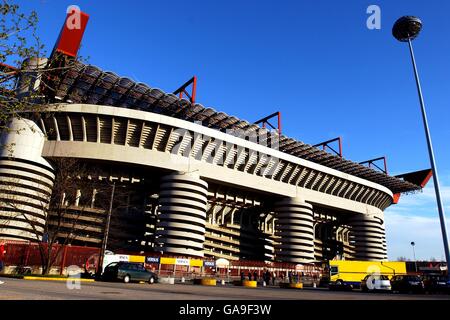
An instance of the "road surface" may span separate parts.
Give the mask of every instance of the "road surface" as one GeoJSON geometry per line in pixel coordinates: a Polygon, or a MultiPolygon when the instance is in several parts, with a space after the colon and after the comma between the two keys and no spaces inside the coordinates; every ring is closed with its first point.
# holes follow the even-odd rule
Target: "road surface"
{"type": "Polygon", "coordinates": [[[135,283],[87,282],[80,283],[80,289],[69,289],[65,281],[57,281],[25,280],[0,277],[0,281],[5,281],[0,286],[0,299],[29,300],[78,300],[107,299],[123,300],[127,299],[138,300],[220,300],[249,299],[262,300],[266,299],[277,300],[289,299],[300,300],[381,300],[439,299],[450,300],[450,295],[431,295],[376,293],[363,293],[358,291],[348,292],[338,292],[320,288],[290,289],[283,289],[276,287],[249,288],[232,286],[221,286],[220,284],[215,287],[186,284],[159,284],[135,283]]]}

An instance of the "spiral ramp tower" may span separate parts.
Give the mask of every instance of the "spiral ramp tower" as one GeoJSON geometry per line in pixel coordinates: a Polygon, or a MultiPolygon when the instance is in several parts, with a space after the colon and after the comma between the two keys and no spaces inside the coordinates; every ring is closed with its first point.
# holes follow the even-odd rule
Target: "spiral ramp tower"
{"type": "Polygon", "coordinates": [[[384,222],[380,217],[374,215],[364,214],[357,214],[350,218],[349,223],[351,226],[351,238],[354,243],[355,252],[354,256],[354,260],[386,260],[387,258],[384,222]]]}
{"type": "Polygon", "coordinates": [[[276,260],[292,263],[306,263],[314,260],[314,239],[313,216],[312,205],[299,198],[287,198],[275,203],[275,210],[277,218],[276,229],[275,235],[279,237],[279,242],[275,247],[275,252],[276,260]]]}
{"type": "Polygon", "coordinates": [[[165,176],[161,179],[161,183],[159,199],[159,212],[158,221],[156,229],[156,246],[155,250],[166,253],[188,255],[203,257],[203,253],[205,237],[206,211],[208,184],[193,173],[186,174],[177,173],[165,176]]]}
{"type": "Polygon", "coordinates": [[[0,238],[14,240],[41,241],[46,220],[46,216],[55,177],[52,165],[40,155],[45,141],[45,136],[36,124],[31,120],[14,118],[9,122],[8,127],[1,135],[0,149],[0,238]]]}

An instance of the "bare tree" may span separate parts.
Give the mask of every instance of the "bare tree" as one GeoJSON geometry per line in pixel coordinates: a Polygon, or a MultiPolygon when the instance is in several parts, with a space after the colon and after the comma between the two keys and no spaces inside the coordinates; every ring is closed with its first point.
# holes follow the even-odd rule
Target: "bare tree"
{"type": "MultiPolygon", "coordinates": [[[[85,219],[94,209],[98,214],[97,225],[104,226],[104,220],[111,201],[110,195],[113,183],[97,173],[96,168],[71,158],[57,158],[52,160],[55,171],[55,180],[50,197],[40,200],[40,206],[42,214],[40,218],[22,209],[19,199],[23,197],[10,180],[10,188],[2,188],[2,196],[0,200],[0,205],[4,208],[9,208],[9,216],[2,219],[4,220],[25,222],[38,246],[41,260],[42,274],[48,274],[66,246],[71,244],[83,234],[92,222],[92,218],[86,223],[85,219]],[[45,222],[41,223],[44,216],[45,222]]],[[[126,197],[124,189],[118,189],[112,207],[114,211],[127,206],[126,197]]]]}
{"type": "Polygon", "coordinates": [[[113,195],[113,182],[101,174],[95,165],[84,163],[72,158],[58,158],[52,160],[56,169],[54,186],[47,211],[47,219],[45,229],[46,242],[39,242],[43,273],[47,274],[60,255],[64,247],[71,244],[81,236],[90,226],[90,221],[86,225],[85,217],[88,212],[94,210],[101,215],[96,219],[104,231],[107,212],[110,208],[113,212],[128,207],[128,190],[116,187],[113,195]]]}
{"type": "MultiPolygon", "coordinates": [[[[88,198],[92,196],[92,188],[95,183],[89,180],[85,165],[74,159],[59,159],[53,161],[56,169],[55,176],[55,180],[48,208],[43,208],[46,212],[46,220],[43,237],[42,241],[38,241],[43,274],[47,274],[60,255],[64,247],[71,244],[78,234],[83,231],[86,227],[80,226],[79,222],[85,211],[91,204],[88,198]]],[[[37,237],[37,230],[32,226],[37,237]]]]}
{"type": "Polygon", "coordinates": [[[397,258],[397,261],[405,262],[410,260],[409,259],[403,256],[401,256],[397,258]]]}

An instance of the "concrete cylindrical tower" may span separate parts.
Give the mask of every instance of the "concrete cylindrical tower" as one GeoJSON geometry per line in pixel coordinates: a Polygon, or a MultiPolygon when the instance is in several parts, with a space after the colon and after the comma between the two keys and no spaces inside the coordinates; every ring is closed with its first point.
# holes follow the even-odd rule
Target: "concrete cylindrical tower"
{"type": "Polygon", "coordinates": [[[17,86],[17,97],[20,99],[27,97],[38,91],[41,84],[41,78],[42,72],[38,71],[46,67],[48,60],[49,59],[45,58],[31,57],[33,58],[26,59],[23,63],[22,68],[28,72],[21,73],[19,79],[17,86]]]}
{"type": "Polygon", "coordinates": [[[351,239],[354,243],[355,249],[354,260],[386,260],[387,258],[386,250],[385,231],[383,221],[380,217],[366,214],[358,214],[350,218],[349,223],[351,226],[351,239]]]}
{"type": "Polygon", "coordinates": [[[284,262],[297,263],[305,263],[314,260],[314,241],[313,218],[312,205],[299,198],[287,198],[275,203],[275,209],[277,220],[275,235],[280,237],[279,243],[275,248],[276,259],[284,262]]]}
{"type": "Polygon", "coordinates": [[[49,203],[55,176],[52,167],[41,155],[45,137],[41,130],[33,121],[25,119],[12,119],[8,126],[9,130],[5,130],[1,135],[0,146],[0,239],[28,240],[33,241],[41,240],[46,219],[46,213],[49,203]]]}
{"type": "Polygon", "coordinates": [[[159,199],[159,213],[156,231],[156,250],[169,253],[178,254],[183,254],[203,257],[203,246],[205,238],[206,209],[208,184],[197,176],[193,174],[187,174],[177,173],[163,177],[161,183],[159,199]]]}

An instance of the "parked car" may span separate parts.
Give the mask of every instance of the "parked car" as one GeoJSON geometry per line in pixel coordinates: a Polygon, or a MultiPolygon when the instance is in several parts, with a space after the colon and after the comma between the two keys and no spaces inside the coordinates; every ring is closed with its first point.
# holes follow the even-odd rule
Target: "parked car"
{"type": "Polygon", "coordinates": [[[134,281],[143,281],[147,282],[151,284],[157,282],[158,278],[156,274],[146,269],[142,263],[122,262],[112,262],[106,266],[103,275],[103,279],[107,281],[116,281],[118,280],[127,283],[134,281]]]}
{"type": "Polygon", "coordinates": [[[398,275],[392,277],[391,282],[392,291],[395,292],[403,292],[401,293],[409,292],[413,292],[420,293],[424,292],[424,284],[420,277],[415,275],[398,275]]]}
{"type": "Polygon", "coordinates": [[[342,281],[344,280],[339,279],[334,282],[332,282],[330,281],[328,285],[329,289],[329,290],[342,291],[350,291],[354,289],[355,287],[356,286],[352,283],[342,281]]]}
{"type": "Polygon", "coordinates": [[[384,291],[390,291],[391,289],[391,283],[389,279],[386,275],[367,275],[361,282],[361,290],[365,292],[384,291]]]}
{"type": "Polygon", "coordinates": [[[424,287],[426,292],[431,293],[450,293],[450,280],[448,277],[440,275],[427,275],[423,277],[423,279],[424,287]]]}

